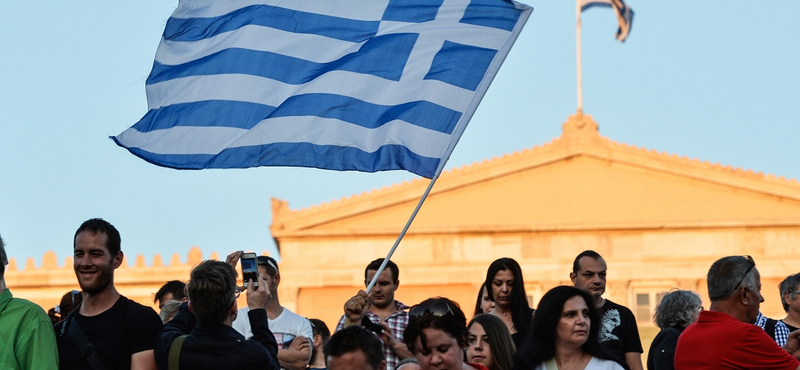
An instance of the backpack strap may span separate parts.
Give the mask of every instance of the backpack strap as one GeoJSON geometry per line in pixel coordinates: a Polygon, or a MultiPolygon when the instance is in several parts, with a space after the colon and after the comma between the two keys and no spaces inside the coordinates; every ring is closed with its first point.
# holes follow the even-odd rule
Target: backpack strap
{"type": "Polygon", "coordinates": [[[177,337],[170,346],[168,361],[168,370],[179,370],[179,362],[182,346],[188,334],[177,337]]]}
{"type": "Polygon", "coordinates": [[[80,352],[80,356],[89,363],[90,367],[96,370],[101,370],[106,368],[92,343],[90,342],[74,317],[75,312],[77,312],[77,308],[72,312],[71,312],[65,321],[61,329],[61,336],[63,336],[66,330],[66,333],[76,345],[80,352]]]}

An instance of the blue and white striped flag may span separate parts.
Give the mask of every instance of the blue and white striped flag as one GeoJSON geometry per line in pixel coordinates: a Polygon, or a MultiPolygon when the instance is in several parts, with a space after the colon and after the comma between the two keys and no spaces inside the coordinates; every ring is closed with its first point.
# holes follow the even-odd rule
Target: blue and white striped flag
{"type": "Polygon", "coordinates": [[[182,0],[167,23],[146,87],[149,111],[137,124],[112,139],[119,145],[153,164],[180,169],[237,168],[260,166],[301,166],[338,170],[377,171],[402,169],[430,178],[441,170],[530,14],[530,6],[507,0],[270,0],[254,1],[182,0]]]}
{"type": "Polygon", "coordinates": [[[631,29],[633,17],[634,14],[631,8],[626,5],[622,0],[578,0],[581,12],[589,8],[597,6],[613,8],[617,17],[619,25],[619,28],[616,34],[616,38],[621,42],[625,41],[631,29]]]}

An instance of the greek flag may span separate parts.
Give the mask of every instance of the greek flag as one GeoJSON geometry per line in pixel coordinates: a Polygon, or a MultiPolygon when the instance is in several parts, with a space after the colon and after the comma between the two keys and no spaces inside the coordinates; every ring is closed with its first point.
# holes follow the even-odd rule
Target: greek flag
{"type": "Polygon", "coordinates": [[[149,111],[133,126],[112,139],[119,145],[152,164],[179,169],[238,168],[261,166],[297,166],[370,172],[401,169],[429,178],[440,172],[530,14],[531,7],[508,0],[248,0],[242,1],[182,0],[167,23],[146,88],[149,111]]]}
{"type": "Polygon", "coordinates": [[[589,8],[597,6],[610,7],[614,9],[619,23],[619,28],[616,34],[616,38],[621,42],[625,41],[630,31],[634,14],[631,8],[626,5],[622,0],[578,0],[581,12],[589,8]]]}

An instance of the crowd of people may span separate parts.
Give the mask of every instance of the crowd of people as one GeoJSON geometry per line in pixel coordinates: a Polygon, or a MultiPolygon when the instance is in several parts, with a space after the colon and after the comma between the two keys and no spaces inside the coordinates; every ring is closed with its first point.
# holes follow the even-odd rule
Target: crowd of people
{"type": "MultiPolygon", "coordinates": [[[[225,261],[205,260],[193,268],[187,282],[168,281],[154,296],[161,313],[121,296],[114,284],[114,271],[122,264],[121,236],[115,227],[102,219],[89,219],[78,228],[73,239],[74,269],[80,290],[67,292],[58,305],[48,312],[26,300],[13,297],[3,278],[7,259],[2,238],[0,244],[0,369],[121,369],[144,370],[211,369],[450,370],[622,370],[643,370],[641,341],[634,316],[628,308],[604,298],[608,266],[601,255],[589,249],[576,256],[570,276],[571,286],[555,286],[542,296],[535,310],[529,304],[521,268],[515,259],[501,257],[488,266],[470,321],[458,303],[445,297],[432,297],[410,307],[396,300],[400,271],[395,262],[378,259],[365,266],[364,286],[376,281],[369,293],[362,290],[343,303],[343,315],[332,333],[322,320],[305,318],[281,306],[278,291],[281,278],[277,261],[267,256],[257,257],[258,277],[238,287],[236,269],[243,252],[230,253],[225,261]],[[244,291],[247,305],[239,309],[237,299],[244,291]]],[[[705,311],[698,293],[675,289],[663,297],[652,318],[661,330],[652,343],[645,362],[648,370],[681,369],[800,369],[800,274],[789,276],[778,286],[786,317],[780,321],[764,317],[759,310],[762,297],[760,275],[752,257],[728,256],[713,262],[707,276],[710,307],[705,311]]]]}

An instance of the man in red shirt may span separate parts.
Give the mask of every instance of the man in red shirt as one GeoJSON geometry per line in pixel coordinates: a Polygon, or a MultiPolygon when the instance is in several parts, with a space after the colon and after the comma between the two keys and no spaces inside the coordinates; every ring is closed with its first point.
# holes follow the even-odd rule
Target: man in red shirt
{"type": "Polygon", "coordinates": [[[761,369],[800,370],[800,343],[798,339],[799,331],[790,334],[787,344],[781,349],[761,328],[754,325],[762,301],[760,275],[751,256],[730,256],[717,260],[711,267],[707,276],[708,293],[711,303],[710,310],[700,312],[698,321],[687,328],[681,335],[678,341],[675,357],[675,368],[696,370],[711,369],[761,369]]]}

